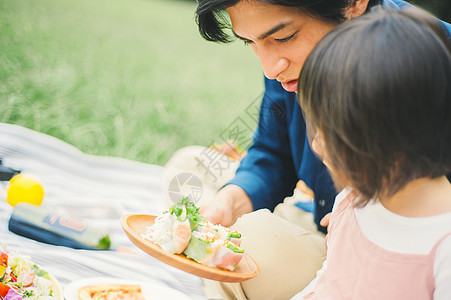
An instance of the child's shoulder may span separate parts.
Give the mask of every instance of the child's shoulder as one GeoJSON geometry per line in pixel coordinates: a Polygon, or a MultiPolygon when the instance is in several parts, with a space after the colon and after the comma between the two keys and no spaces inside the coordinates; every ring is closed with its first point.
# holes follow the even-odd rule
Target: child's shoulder
{"type": "Polygon", "coordinates": [[[387,209],[379,202],[375,202],[361,208],[354,208],[357,222],[363,234],[370,240],[381,247],[395,252],[417,254],[427,254],[431,252],[433,248],[447,241],[445,247],[451,250],[451,212],[429,217],[407,217],[395,214],[387,209]]]}
{"type": "Polygon", "coordinates": [[[352,200],[356,197],[352,197],[357,195],[357,192],[353,189],[350,187],[346,187],[339,193],[338,193],[335,199],[333,207],[333,211],[338,209],[338,207],[348,201],[352,200]]]}
{"type": "Polygon", "coordinates": [[[435,253],[435,265],[439,268],[446,265],[448,266],[447,269],[448,271],[451,270],[451,230],[448,234],[443,237],[443,239],[439,240],[436,245],[437,247],[435,253]]]}

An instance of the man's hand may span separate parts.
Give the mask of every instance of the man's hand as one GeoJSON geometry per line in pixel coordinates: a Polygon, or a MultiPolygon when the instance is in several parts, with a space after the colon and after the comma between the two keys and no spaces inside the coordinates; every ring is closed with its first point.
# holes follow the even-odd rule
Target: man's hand
{"type": "Polygon", "coordinates": [[[234,224],[238,217],[246,213],[249,213],[253,211],[252,203],[250,199],[243,189],[235,185],[227,185],[218,192],[213,200],[200,208],[200,214],[204,216],[209,221],[215,224],[220,224],[228,227],[234,224]]]}

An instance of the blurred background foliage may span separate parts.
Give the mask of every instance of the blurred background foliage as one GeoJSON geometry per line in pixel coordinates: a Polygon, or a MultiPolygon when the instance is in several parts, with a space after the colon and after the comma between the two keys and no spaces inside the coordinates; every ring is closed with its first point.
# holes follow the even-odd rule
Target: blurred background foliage
{"type": "Polygon", "coordinates": [[[39,0],[0,0],[0,121],[19,125],[52,135],[73,145],[86,153],[117,156],[163,165],[178,148],[193,144],[208,145],[214,142],[221,142],[221,134],[263,91],[263,81],[260,66],[250,49],[239,43],[220,45],[206,42],[199,36],[194,19],[195,2],[160,0],[39,0]]]}
{"type": "MultiPolygon", "coordinates": [[[[0,0],[0,7],[0,116],[0,121],[24,126],[59,138],[90,154],[119,156],[145,162],[163,165],[178,148],[193,144],[207,145],[222,142],[223,132],[239,118],[245,118],[248,105],[256,105],[263,89],[262,74],[259,64],[249,48],[238,42],[227,45],[208,43],[199,36],[194,20],[195,1],[157,0],[19,0],[0,0]]],[[[445,20],[450,20],[451,0],[414,0],[413,2],[445,20]]],[[[256,123],[245,119],[253,129],[256,123]]],[[[253,130],[247,129],[246,135],[251,136],[253,130]]]]}

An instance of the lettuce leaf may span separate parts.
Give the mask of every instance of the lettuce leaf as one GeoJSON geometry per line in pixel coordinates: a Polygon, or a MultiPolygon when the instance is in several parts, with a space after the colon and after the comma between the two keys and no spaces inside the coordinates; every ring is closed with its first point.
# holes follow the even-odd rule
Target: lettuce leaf
{"type": "Polygon", "coordinates": [[[187,217],[190,221],[191,231],[201,222],[205,220],[203,216],[199,214],[199,208],[195,206],[194,202],[190,201],[188,197],[185,197],[169,208],[169,213],[175,215],[179,221],[184,221],[187,217]]]}
{"type": "Polygon", "coordinates": [[[184,251],[183,253],[188,257],[196,261],[197,262],[201,263],[202,259],[211,252],[211,242],[209,242],[195,236],[191,236],[191,238],[188,245],[184,251]]]}

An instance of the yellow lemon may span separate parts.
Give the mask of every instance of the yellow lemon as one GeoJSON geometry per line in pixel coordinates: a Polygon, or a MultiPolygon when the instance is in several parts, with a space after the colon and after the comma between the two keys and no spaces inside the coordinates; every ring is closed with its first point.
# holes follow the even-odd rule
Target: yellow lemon
{"type": "Polygon", "coordinates": [[[23,175],[19,173],[20,174],[17,174],[10,179],[9,182],[8,187],[16,181],[20,179],[24,178],[24,175],[23,175]]]}
{"type": "Polygon", "coordinates": [[[7,192],[7,201],[10,205],[14,206],[21,202],[29,203],[38,206],[42,203],[44,195],[44,190],[40,182],[31,176],[19,174],[11,178],[8,185],[7,192]]]}

